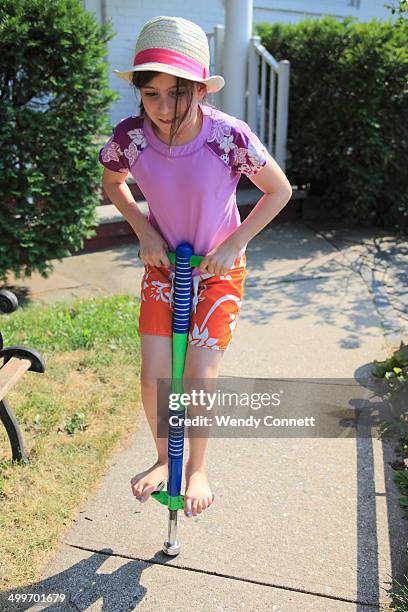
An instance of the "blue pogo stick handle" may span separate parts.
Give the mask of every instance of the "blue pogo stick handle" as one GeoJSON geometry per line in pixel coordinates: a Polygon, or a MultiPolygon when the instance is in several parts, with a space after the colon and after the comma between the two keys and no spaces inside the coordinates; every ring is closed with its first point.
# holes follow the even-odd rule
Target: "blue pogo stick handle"
{"type": "MultiPolygon", "coordinates": [[[[193,247],[184,241],[176,248],[176,258],[173,303],[173,319],[172,326],[173,336],[172,379],[172,392],[183,393],[183,376],[190,321],[192,274],[192,269],[190,265],[190,258],[193,252],[193,247]]],[[[180,424],[173,425],[169,422],[168,443],[169,477],[167,491],[170,496],[180,496],[182,476],[184,443],[184,424],[185,408],[182,404],[175,409],[169,409],[169,415],[177,415],[180,424]]]]}

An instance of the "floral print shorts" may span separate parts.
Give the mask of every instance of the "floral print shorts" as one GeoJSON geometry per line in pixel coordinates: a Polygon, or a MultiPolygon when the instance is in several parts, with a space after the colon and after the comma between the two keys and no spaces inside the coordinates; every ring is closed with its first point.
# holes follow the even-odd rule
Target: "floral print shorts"
{"type": "MultiPolygon", "coordinates": [[[[245,254],[236,259],[231,269],[225,275],[216,275],[205,272],[199,275],[193,276],[191,315],[188,342],[193,345],[223,351],[228,349],[235,329],[240,308],[244,295],[244,286],[246,275],[246,258],[245,254]]],[[[158,267],[145,265],[145,270],[141,283],[141,299],[139,325],[139,333],[172,337],[172,332],[174,266],[167,268],[163,266],[158,267]]]]}

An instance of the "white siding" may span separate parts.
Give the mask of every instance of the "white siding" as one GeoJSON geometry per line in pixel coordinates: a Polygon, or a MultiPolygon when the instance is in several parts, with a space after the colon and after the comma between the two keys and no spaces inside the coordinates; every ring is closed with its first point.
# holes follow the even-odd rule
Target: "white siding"
{"type": "MultiPolygon", "coordinates": [[[[106,19],[111,21],[113,30],[118,33],[108,44],[109,74],[109,86],[121,95],[120,101],[112,105],[110,112],[111,125],[115,125],[123,118],[131,114],[138,114],[139,110],[138,103],[133,86],[111,73],[114,68],[125,69],[132,66],[136,39],[144,24],[150,19],[159,15],[179,16],[194,21],[207,32],[211,32],[216,24],[224,24],[224,0],[210,0],[190,2],[183,0],[82,0],[86,9],[95,13],[99,22],[103,19],[102,5],[106,6],[106,19]]],[[[253,0],[254,12],[254,22],[286,23],[299,21],[308,18],[318,18],[326,14],[331,14],[340,19],[346,16],[355,16],[360,21],[367,21],[374,17],[381,19],[391,18],[391,11],[383,7],[385,0],[253,0]]]]}
{"type": "Polygon", "coordinates": [[[83,0],[83,4],[86,10],[92,12],[96,15],[97,19],[97,20],[100,24],[102,21],[102,17],[101,8],[102,4],[101,0],[83,0]]]}
{"type": "Polygon", "coordinates": [[[367,21],[374,17],[381,19],[386,19],[391,16],[390,10],[384,8],[385,0],[276,0],[254,0],[254,21],[257,22],[263,21],[271,23],[280,22],[285,23],[296,22],[303,19],[307,19],[319,18],[324,15],[334,15],[337,19],[341,19],[347,16],[354,16],[360,21],[367,21]]]}

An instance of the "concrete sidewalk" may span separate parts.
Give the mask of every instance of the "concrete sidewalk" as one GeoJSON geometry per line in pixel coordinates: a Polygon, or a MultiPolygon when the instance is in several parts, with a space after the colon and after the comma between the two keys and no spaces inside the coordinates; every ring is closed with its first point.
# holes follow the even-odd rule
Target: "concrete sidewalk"
{"type": "MultiPolygon", "coordinates": [[[[179,515],[179,533],[183,548],[178,558],[170,559],[160,552],[167,528],[167,511],[152,500],[145,505],[136,503],[130,492],[129,478],[154,462],[153,441],[144,421],[134,434],[133,444],[113,457],[102,481],[46,568],[41,583],[25,587],[25,593],[66,593],[67,603],[30,606],[23,609],[87,610],[212,611],[269,610],[285,612],[370,611],[387,608],[389,580],[406,570],[405,544],[408,534],[389,463],[394,457],[391,445],[372,438],[211,438],[207,455],[209,477],[216,499],[212,508],[190,521],[179,515]]],[[[405,243],[381,231],[298,223],[270,226],[249,243],[247,252],[248,270],[245,297],[231,349],[224,355],[219,376],[271,378],[306,378],[357,379],[369,374],[373,359],[384,359],[402,338],[407,342],[406,275],[408,257],[405,243]]],[[[134,245],[63,259],[48,280],[37,276],[29,281],[9,280],[9,285],[27,287],[27,298],[46,303],[108,293],[128,293],[139,296],[143,268],[134,245]]]]}

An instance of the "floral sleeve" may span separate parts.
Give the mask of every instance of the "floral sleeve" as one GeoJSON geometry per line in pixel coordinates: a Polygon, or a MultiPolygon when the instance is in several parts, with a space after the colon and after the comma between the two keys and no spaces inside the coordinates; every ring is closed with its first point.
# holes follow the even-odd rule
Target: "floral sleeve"
{"type": "Polygon", "coordinates": [[[122,144],[118,126],[116,126],[110,138],[100,150],[99,153],[99,162],[108,169],[115,172],[125,173],[129,173],[129,164],[127,159],[123,152],[123,142],[122,144]]]}
{"type": "Polygon", "coordinates": [[[248,124],[241,120],[238,121],[239,127],[236,131],[235,138],[235,144],[233,160],[233,168],[235,172],[244,174],[247,176],[256,175],[267,162],[268,153],[266,148],[259,139],[256,134],[252,132],[248,124]]]}

